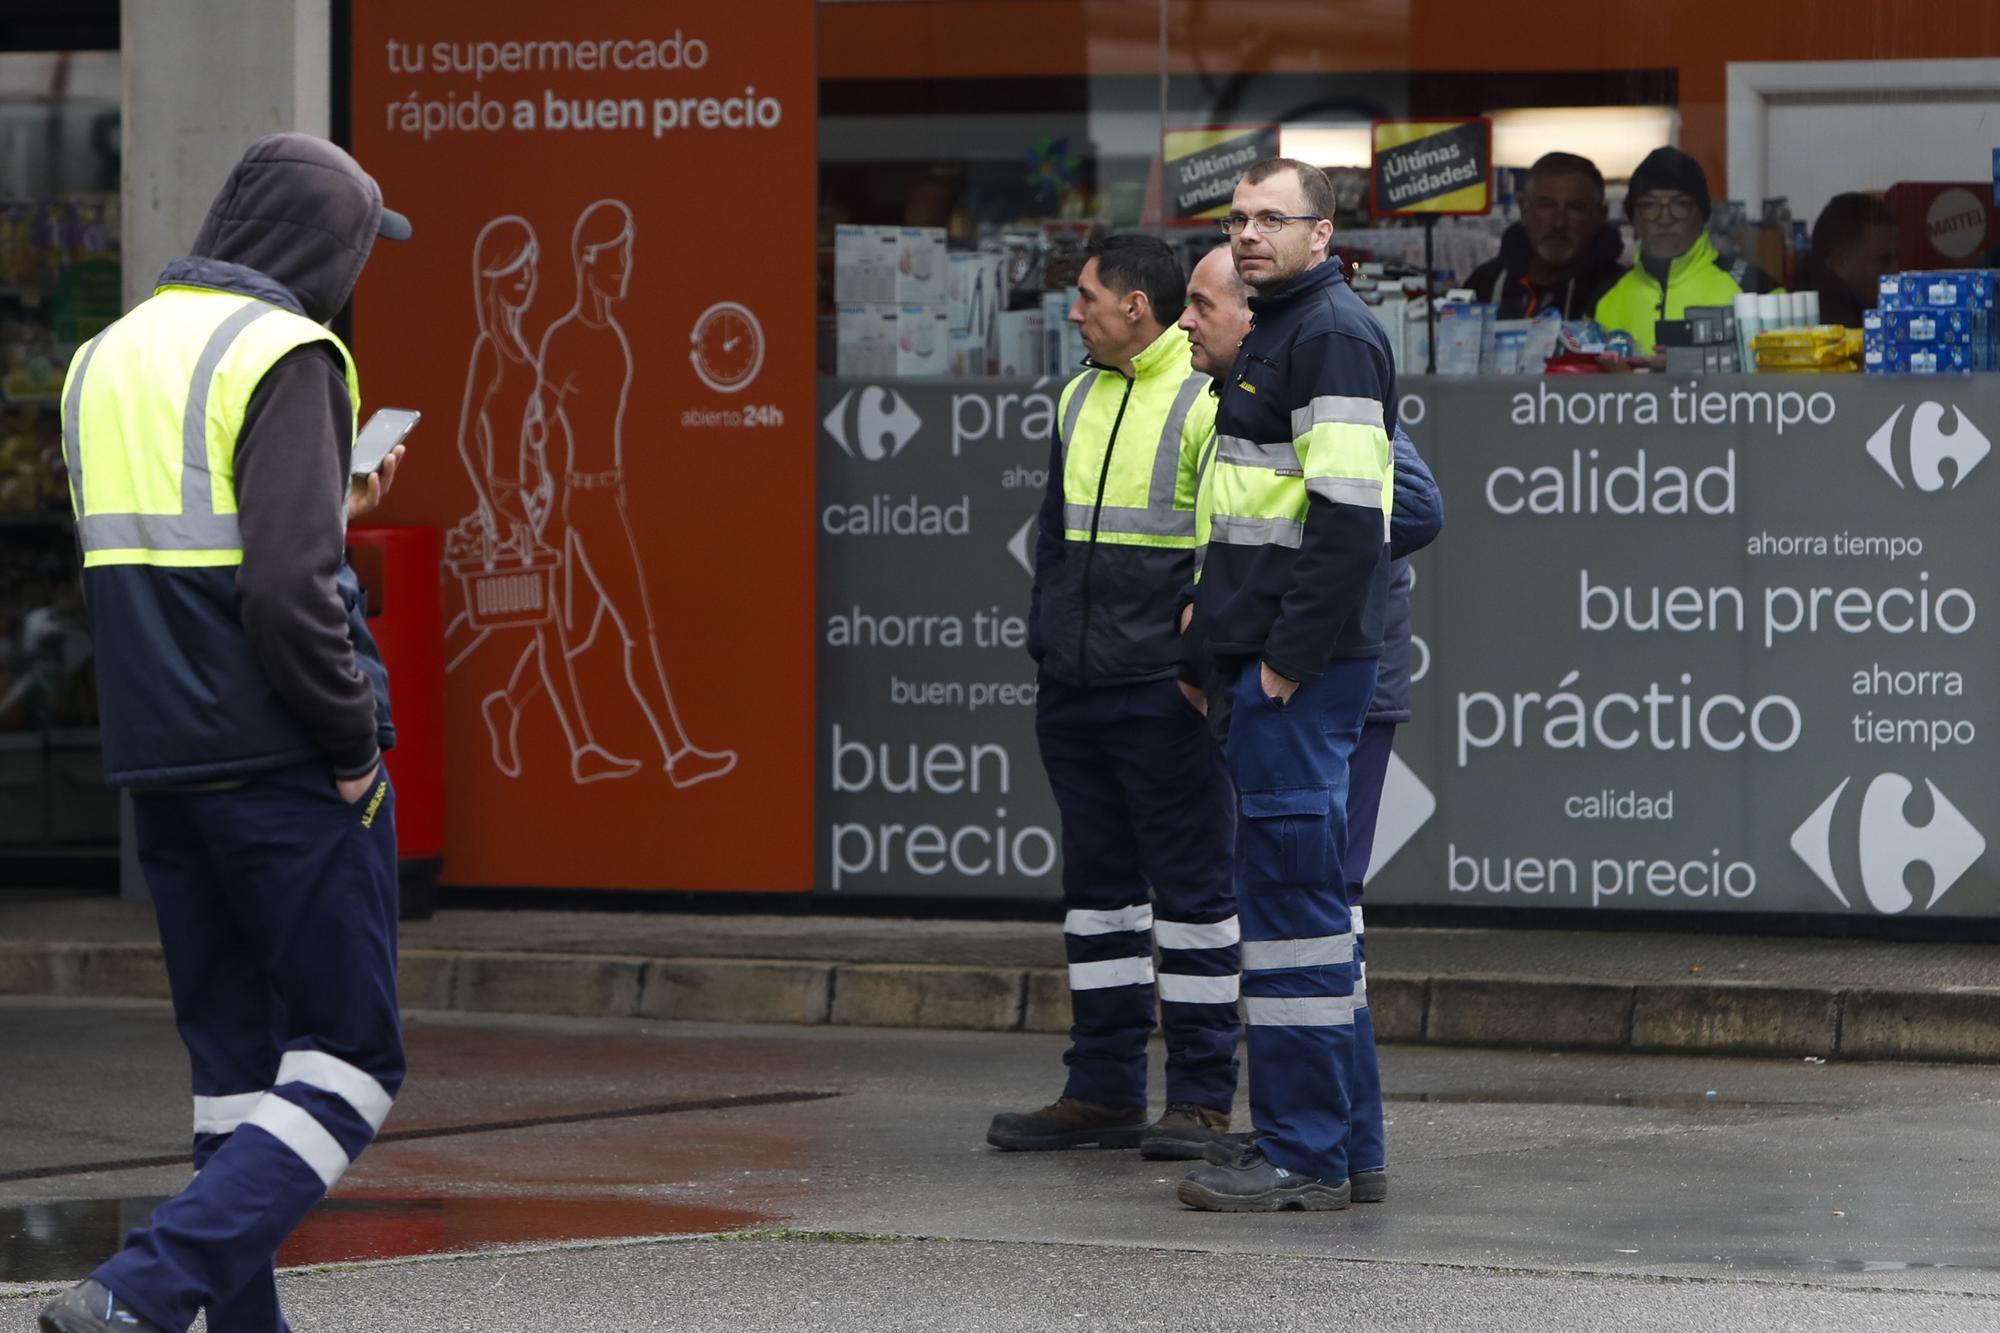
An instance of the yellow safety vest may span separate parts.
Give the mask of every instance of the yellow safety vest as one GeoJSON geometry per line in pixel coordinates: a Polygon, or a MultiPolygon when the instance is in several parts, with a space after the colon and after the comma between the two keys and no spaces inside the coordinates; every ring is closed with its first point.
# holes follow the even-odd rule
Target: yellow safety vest
{"type": "Polygon", "coordinates": [[[1169,328],[1134,360],[1135,375],[1128,393],[1125,379],[1113,371],[1089,370],[1066,385],[1057,409],[1062,447],[1065,539],[1099,543],[1192,550],[1196,543],[1194,510],[1200,458],[1212,436],[1216,404],[1206,375],[1192,370],[1188,338],[1179,328],[1169,328]]]}
{"type": "Polygon", "coordinates": [[[326,341],[340,350],[356,420],[361,402],[353,358],[341,340],[315,321],[265,300],[206,288],[167,285],[79,349],[70,365],[61,400],[64,449],[84,566],[135,565],[189,568],[240,564],[243,558],[233,474],[236,443],[257,385],[281,357],[302,346],[326,341]]]}

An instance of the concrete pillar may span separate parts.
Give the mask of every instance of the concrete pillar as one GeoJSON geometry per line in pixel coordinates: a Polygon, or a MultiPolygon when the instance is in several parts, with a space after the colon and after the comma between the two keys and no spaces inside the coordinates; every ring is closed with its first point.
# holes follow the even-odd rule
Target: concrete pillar
{"type": "Polygon", "coordinates": [[[185,253],[226,174],[249,144],[262,135],[286,129],[328,135],[331,103],[331,0],[121,0],[124,81],[123,202],[124,299],[128,308],[150,294],[153,279],[169,260],[185,253]]]}
{"type": "MultiPolygon", "coordinates": [[[[122,210],[123,296],[127,309],[150,294],[154,279],[166,263],[186,252],[226,175],[248,145],[265,134],[289,129],[327,136],[331,113],[331,0],[121,0],[124,97],[122,210]]],[[[148,895],[134,854],[130,801],[121,801],[121,897],[144,900],[148,895]]]]}

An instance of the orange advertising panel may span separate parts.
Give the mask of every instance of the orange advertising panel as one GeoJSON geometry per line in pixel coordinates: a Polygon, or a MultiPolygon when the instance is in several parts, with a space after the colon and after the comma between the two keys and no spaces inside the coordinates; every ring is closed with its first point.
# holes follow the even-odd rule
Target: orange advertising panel
{"type": "Polygon", "coordinates": [[[503,0],[355,1],[351,116],[354,153],[414,225],[410,243],[378,245],[356,296],[354,338],[366,402],[423,411],[385,517],[445,530],[447,882],[460,884],[802,891],[812,886],[814,3],[804,0],[713,6],[617,0],[568,7],[503,0]]]}

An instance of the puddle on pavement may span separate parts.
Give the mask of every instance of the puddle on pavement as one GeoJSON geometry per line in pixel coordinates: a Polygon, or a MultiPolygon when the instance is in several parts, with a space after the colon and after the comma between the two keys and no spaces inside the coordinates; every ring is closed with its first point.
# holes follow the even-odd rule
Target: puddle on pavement
{"type": "MultiPolygon", "coordinates": [[[[521,1244],[725,1232],[769,1222],[771,1217],[742,1210],[630,1198],[350,1196],[328,1199],[312,1212],[279,1253],[280,1266],[349,1262],[475,1250],[521,1244]]],[[[55,1202],[0,1208],[0,1282],[78,1279],[116,1250],[129,1230],[144,1224],[162,1197],[55,1202]]]]}
{"type": "Polygon", "coordinates": [[[1487,1104],[1607,1107],[1697,1112],[1740,1111],[1772,1106],[1798,1104],[1759,1102],[1721,1097],[1705,1093],[1611,1093],[1597,1094],[1567,1091],[1508,1090],[1485,1090],[1458,1092],[1388,1092],[1383,1095],[1385,1102],[1481,1105],[1487,1104]]]}
{"type": "Polygon", "coordinates": [[[1781,1259],[1775,1262],[1780,1266],[1839,1272],[1872,1274],[1905,1272],[1952,1271],[2000,1272],[2000,1263],[1902,1260],[1825,1259],[1808,1257],[1781,1259]]]}

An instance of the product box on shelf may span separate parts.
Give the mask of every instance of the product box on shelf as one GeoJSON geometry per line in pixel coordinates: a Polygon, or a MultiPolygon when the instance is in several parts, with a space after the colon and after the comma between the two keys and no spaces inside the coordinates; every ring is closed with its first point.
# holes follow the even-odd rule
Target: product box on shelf
{"type": "Polygon", "coordinates": [[[903,304],[898,307],[895,374],[900,377],[940,376],[949,372],[951,359],[951,331],[948,311],[940,304],[903,304]]]}
{"type": "Polygon", "coordinates": [[[1067,379],[1080,372],[1086,352],[1081,333],[1081,326],[1069,321],[1068,314],[1078,299],[1078,289],[1071,288],[1060,291],[1045,292],[1042,297],[1045,354],[1040,373],[1067,379]]]}
{"type": "Polygon", "coordinates": [[[904,227],[897,230],[897,246],[895,262],[895,291],[891,299],[901,304],[941,304],[945,303],[948,258],[944,228],[904,227]]]}
{"type": "Polygon", "coordinates": [[[1916,308],[1993,309],[1996,304],[1996,279],[2000,279],[2000,270],[1964,270],[1914,271],[1885,275],[1880,281],[1880,308],[1884,310],[1916,308]]]}
{"type": "Polygon", "coordinates": [[[897,275],[899,228],[842,224],[836,230],[835,257],[835,299],[838,304],[897,302],[897,275]]]}
{"type": "Polygon", "coordinates": [[[1007,306],[1006,254],[994,252],[953,252],[948,255],[946,271],[946,303],[950,311],[953,331],[994,332],[996,315],[1007,306]]]}
{"type": "Polygon", "coordinates": [[[836,318],[836,372],[843,377],[876,377],[893,375],[895,370],[895,348],[899,319],[896,306],[882,303],[852,303],[839,305],[836,318]]]}
{"type": "Polygon", "coordinates": [[[958,377],[983,376],[989,374],[989,342],[982,334],[967,330],[953,330],[950,334],[949,374],[958,377]]]}
{"type": "Polygon", "coordinates": [[[843,377],[907,377],[945,374],[950,365],[951,339],[948,314],[941,305],[858,303],[838,307],[836,343],[836,372],[843,377]]]}
{"type": "Polygon", "coordinates": [[[1881,335],[1869,334],[1864,339],[1863,368],[1868,373],[1950,374],[1978,373],[1994,369],[1993,352],[1989,345],[1914,344],[1887,340],[1881,335]]]}
{"type": "Polygon", "coordinates": [[[1993,335],[1993,317],[1989,310],[1977,309],[1924,307],[1870,311],[1864,317],[1864,332],[1878,328],[1889,341],[1901,340],[1911,343],[1969,344],[1989,341],[1993,335]]]}
{"type": "Polygon", "coordinates": [[[1045,373],[1045,323],[1043,311],[1039,309],[1001,311],[998,317],[998,333],[997,374],[1010,377],[1037,377],[1045,373]]]}
{"type": "Polygon", "coordinates": [[[1436,312],[1436,353],[1438,374],[1469,375],[1480,373],[1491,358],[1487,344],[1496,309],[1494,305],[1453,302],[1438,304],[1436,312]]]}

